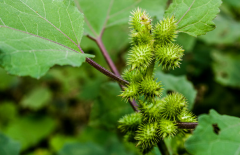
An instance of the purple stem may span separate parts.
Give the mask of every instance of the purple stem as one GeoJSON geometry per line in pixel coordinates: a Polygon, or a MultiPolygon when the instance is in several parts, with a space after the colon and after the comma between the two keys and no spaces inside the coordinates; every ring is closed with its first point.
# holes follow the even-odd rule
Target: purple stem
{"type": "MultiPolygon", "coordinates": [[[[103,67],[96,63],[96,62],[89,58],[86,58],[86,61],[92,66],[107,76],[117,81],[123,85],[127,86],[129,83],[129,82],[125,80],[118,76],[117,76],[103,67]]],[[[199,124],[197,123],[182,122],[178,122],[177,125],[179,128],[186,129],[193,129],[199,124]]],[[[136,103],[135,101],[131,101],[134,103],[130,105],[133,105],[135,106],[132,106],[135,111],[139,112],[139,110],[137,108],[138,105],[136,103]],[[135,105],[133,104],[136,104],[137,105],[135,105]]],[[[84,53],[82,49],[80,47],[81,52],[84,53]]]]}
{"type": "MultiPolygon", "coordinates": [[[[88,58],[86,60],[88,63],[97,69],[101,72],[115,80],[118,81],[119,85],[122,90],[124,90],[123,84],[125,86],[129,85],[129,82],[121,78],[121,77],[115,65],[109,55],[103,43],[101,37],[102,39],[102,32],[101,35],[96,39],[93,37],[89,35],[86,36],[95,42],[96,42],[102,53],[110,68],[112,72],[110,72],[92,60],[88,58]]],[[[129,102],[131,106],[134,110],[134,111],[139,112],[138,107],[138,106],[135,100],[129,100],[129,102]]],[[[79,46],[79,48],[82,52],[83,53],[82,49],[79,46]]]]}
{"type": "Polygon", "coordinates": [[[117,69],[109,55],[102,41],[101,37],[99,37],[96,39],[92,37],[89,35],[87,35],[90,39],[96,42],[102,53],[105,59],[108,64],[108,65],[113,73],[118,76],[120,77],[120,75],[117,69]]]}
{"type": "MultiPolygon", "coordinates": [[[[92,66],[107,76],[113,79],[114,80],[118,81],[118,83],[123,84],[119,86],[121,86],[121,88],[123,88],[122,86],[123,85],[125,86],[129,85],[129,82],[123,79],[119,76],[118,76],[115,74],[109,71],[91,59],[90,58],[86,58],[86,61],[92,66]]],[[[179,128],[184,129],[195,129],[198,124],[199,123],[182,122],[178,122],[177,125],[179,128]]],[[[139,112],[138,107],[137,109],[138,105],[137,105],[135,100],[131,101],[129,100],[130,103],[133,109],[137,112],[139,112]]],[[[106,52],[106,50],[102,42],[101,40],[101,43],[99,47],[102,50],[100,47],[104,47],[103,49],[105,49],[104,52],[106,52]]],[[[95,38],[93,38],[90,36],[88,36],[88,37],[96,42],[97,42],[95,38]]],[[[83,53],[85,52],[79,47],[80,51],[83,53]]],[[[108,55],[108,58],[111,59],[108,54],[109,53],[105,53],[105,55],[108,55]]],[[[113,64],[115,69],[117,70],[114,64],[112,63],[113,64]]],[[[113,68],[110,66],[109,64],[110,68],[113,68]]]]}
{"type": "Polygon", "coordinates": [[[103,67],[91,59],[90,58],[86,58],[86,61],[92,66],[107,76],[111,78],[121,84],[125,86],[129,85],[129,82],[114,74],[103,67]]]}
{"type": "Polygon", "coordinates": [[[178,122],[177,124],[178,128],[183,129],[195,129],[198,124],[199,123],[193,122],[195,123],[183,122],[178,122]]]}

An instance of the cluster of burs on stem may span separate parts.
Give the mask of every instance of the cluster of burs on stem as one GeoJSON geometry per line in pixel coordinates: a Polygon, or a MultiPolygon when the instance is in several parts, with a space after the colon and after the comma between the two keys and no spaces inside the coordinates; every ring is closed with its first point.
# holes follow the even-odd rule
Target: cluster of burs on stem
{"type": "Polygon", "coordinates": [[[177,34],[177,23],[173,17],[169,17],[164,19],[153,26],[152,26],[150,17],[146,12],[138,8],[138,9],[132,12],[132,16],[130,17],[131,33],[131,41],[132,47],[129,53],[127,63],[128,67],[123,74],[123,78],[129,81],[130,83],[124,90],[121,95],[126,101],[134,99],[139,103],[139,107],[140,112],[136,112],[125,116],[119,120],[119,129],[124,132],[127,140],[136,144],[140,149],[143,154],[149,153],[159,141],[165,138],[174,136],[177,134],[187,132],[186,129],[179,129],[176,125],[177,122],[196,122],[196,117],[191,112],[187,110],[187,103],[186,99],[182,94],[175,92],[172,93],[163,98],[160,98],[163,90],[161,82],[157,82],[153,75],[155,63],[162,65],[162,69],[173,69],[179,66],[184,50],[174,42],[177,34]]]}

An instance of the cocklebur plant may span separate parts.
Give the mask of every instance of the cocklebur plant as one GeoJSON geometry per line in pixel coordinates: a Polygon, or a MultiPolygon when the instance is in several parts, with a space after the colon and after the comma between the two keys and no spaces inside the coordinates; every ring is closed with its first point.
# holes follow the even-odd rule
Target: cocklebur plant
{"type": "MultiPolygon", "coordinates": [[[[155,11],[159,14],[160,7],[166,8],[166,1],[153,2],[157,4],[156,5],[148,1],[136,3],[132,0],[127,3],[123,1],[110,1],[100,0],[97,4],[93,1],[75,0],[54,1],[42,0],[29,1],[23,0],[0,0],[1,7],[0,12],[0,64],[8,73],[20,76],[28,76],[39,78],[45,74],[52,65],[69,65],[79,67],[85,61],[105,75],[116,80],[120,84],[129,88],[122,97],[129,101],[135,111],[139,111],[136,116],[127,116],[121,123],[121,129],[126,132],[126,139],[133,142],[145,153],[149,152],[156,143],[161,143],[162,138],[173,136],[178,133],[182,133],[182,129],[176,129],[176,126],[186,129],[189,128],[193,129],[197,126],[196,120],[192,113],[187,110],[187,105],[182,103],[171,111],[172,107],[166,114],[162,109],[172,102],[166,102],[172,100],[161,97],[162,87],[157,81],[153,76],[153,69],[155,64],[162,65],[163,69],[172,69],[179,67],[183,52],[181,46],[177,45],[173,42],[176,37],[178,31],[195,36],[202,35],[214,29],[215,25],[212,21],[219,12],[219,7],[222,0],[214,0],[210,2],[205,0],[190,0],[188,1],[176,0],[169,6],[165,13],[165,18],[157,24],[153,25],[149,15],[139,9],[133,13],[133,18],[131,18],[131,38],[132,50],[128,62],[128,68],[124,73],[124,80],[119,76],[118,71],[108,54],[103,42],[103,38],[104,30],[110,27],[125,21],[126,10],[134,8],[138,5],[150,9],[153,16],[155,11]],[[82,38],[83,32],[98,45],[111,70],[109,71],[90,59],[93,55],[85,54],[85,48],[83,47],[82,38]],[[93,4],[94,9],[87,9],[93,4]],[[134,103],[133,99],[137,100],[139,104],[134,103]],[[132,128],[131,121],[135,122],[132,128]],[[128,122],[125,129],[125,121],[128,122]],[[82,29],[85,24],[85,30],[82,29]],[[178,112],[176,116],[174,112],[178,112]]],[[[159,147],[162,153],[166,152],[159,147]]],[[[112,41],[117,37],[111,37],[112,41]]],[[[162,18],[161,15],[157,17],[162,18]]]]}
{"type": "Polygon", "coordinates": [[[124,88],[124,90],[121,95],[126,101],[136,99],[139,103],[139,108],[140,112],[125,116],[119,120],[119,129],[126,134],[128,141],[135,143],[142,153],[145,154],[151,151],[154,146],[161,140],[168,137],[172,137],[179,133],[181,134],[187,131],[186,129],[178,129],[177,124],[176,123],[180,121],[187,122],[196,122],[196,117],[191,112],[187,110],[187,103],[186,99],[182,94],[175,92],[172,93],[163,98],[161,96],[163,88],[161,82],[157,82],[157,79],[154,78],[154,69],[155,63],[161,65],[163,69],[173,69],[180,66],[180,62],[183,55],[183,51],[182,47],[173,42],[177,35],[177,25],[174,16],[165,18],[155,25],[151,25],[151,17],[143,10],[139,8],[132,12],[132,16],[130,18],[130,28],[132,29],[130,34],[132,47],[129,53],[129,56],[127,60],[128,69],[124,70],[123,77],[130,82],[128,86],[124,88]]]}

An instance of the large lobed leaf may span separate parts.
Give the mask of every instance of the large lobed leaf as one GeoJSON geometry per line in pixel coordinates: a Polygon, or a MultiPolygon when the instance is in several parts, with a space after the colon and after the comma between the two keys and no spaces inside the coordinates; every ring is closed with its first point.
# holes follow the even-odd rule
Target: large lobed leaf
{"type": "Polygon", "coordinates": [[[74,5],[72,0],[57,1],[41,0],[27,1],[29,0],[0,0],[1,9],[0,10],[0,65],[10,73],[20,75],[29,75],[37,78],[43,75],[53,64],[80,66],[84,62],[86,57],[91,55],[87,55],[79,53],[80,42],[83,34],[83,16],[74,5]]]}
{"type": "Polygon", "coordinates": [[[207,34],[205,33],[211,31],[215,28],[215,24],[212,21],[216,16],[219,12],[219,7],[221,4],[221,0],[174,0],[166,12],[165,17],[171,16],[174,15],[176,20],[178,21],[178,31],[187,33],[190,35],[195,36],[202,35],[207,34]]]}
{"type": "Polygon", "coordinates": [[[209,115],[204,114],[200,116],[198,120],[199,124],[193,133],[193,136],[188,139],[185,144],[185,145],[187,149],[191,154],[198,155],[239,155],[240,151],[240,133],[239,135],[240,127],[240,118],[225,115],[221,115],[216,112],[217,111],[211,110],[209,115]],[[219,133],[218,134],[214,133],[214,131],[213,124],[217,125],[220,129],[219,133]]]}

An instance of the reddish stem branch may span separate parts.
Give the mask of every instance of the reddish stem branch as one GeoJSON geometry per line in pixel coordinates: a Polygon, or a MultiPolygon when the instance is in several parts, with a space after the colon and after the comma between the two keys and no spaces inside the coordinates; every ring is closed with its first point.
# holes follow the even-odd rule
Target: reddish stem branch
{"type": "MultiPolygon", "coordinates": [[[[94,61],[89,58],[86,58],[86,61],[92,66],[107,76],[120,83],[125,86],[129,85],[129,82],[114,74],[98,64],[94,61]]],[[[186,129],[193,129],[199,124],[197,123],[182,122],[178,122],[177,125],[179,128],[186,129]]],[[[135,111],[138,111],[137,108],[138,105],[137,105],[135,101],[134,100],[132,105],[131,103],[131,105],[135,111]]],[[[82,49],[80,47],[81,52],[84,53],[82,49]]]]}
{"type": "MultiPolygon", "coordinates": [[[[129,82],[125,80],[118,76],[117,76],[103,67],[98,64],[89,58],[86,58],[86,61],[92,66],[107,76],[120,83],[125,86],[129,85],[129,82]]],[[[197,123],[181,122],[178,122],[177,125],[179,128],[186,129],[193,129],[199,124],[197,123]]],[[[135,103],[132,104],[130,104],[135,106],[132,106],[136,112],[137,110],[138,112],[137,107],[138,106],[135,101],[131,101],[135,103]]],[[[82,53],[84,52],[81,49],[82,53]]]]}
{"type": "MultiPolygon", "coordinates": [[[[102,73],[116,81],[120,84],[121,88],[123,88],[122,85],[126,86],[129,85],[129,82],[123,79],[115,74],[114,74],[103,67],[101,66],[97,63],[91,59],[90,58],[86,58],[86,61],[92,66],[98,70],[102,73]]],[[[108,60],[110,59],[109,63],[108,63],[110,68],[114,68],[110,70],[116,70],[115,72],[117,72],[119,74],[116,68],[106,50],[106,49],[103,44],[101,40],[98,44],[99,44],[99,48],[101,49],[103,53],[106,53],[103,55],[107,55],[107,57],[104,56],[106,60],[108,60]],[[115,67],[112,67],[113,66],[115,67]]],[[[177,123],[178,128],[183,129],[195,129],[198,124],[198,123],[180,122],[177,123]]],[[[132,107],[135,111],[139,112],[138,107],[135,100],[131,101],[129,101],[132,107]]],[[[96,42],[98,40],[90,36],[87,36],[91,39],[96,42]]],[[[83,54],[84,53],[82,49],[79,46],[79,48],[83,54]]]]}
{"type": "Polygon", "coordinates": [[[129,85],[129,82],[114,74],[103,67],[91,59],[90,58],[86,58],[86,61],[92,66],[98,70],[102,73],[116,81],[121,84],[125,86],[129,85]]]}
{"type": "Polygon", "coordinates": [[[87,35],[87,37],[96,42],[102,53],[105,59],[108,64],[108,65],[113,73],[118,76],[120,76],[120,75],[117,69],[109,55],[102,41],[101,37],[96,38],[98,39],[91,37],[93,36],[87,35]]]}
{"type": "MultiPolygon", "coordinates": [[[[89,64],[93,66],[101,72],[106,75],[117,81],[118,81],[119,85],[123,91],[124,88],[123,85],[125,86],[129,85],[129,82],[121,78],[121,77],[117,69],[109,55],[102,41],[101,36],[96,39],[89,35],[87,35],[89,38],[95,42],[96,42],[100,49],[112,72],[110,72],[98,64],[96,63],[92,60],[88,58],[86,60],[89,64]]],[[[134,111],[139,112],[138,107],[138,106],[135,100],[131,101],[130,99],[129,102],[131,106],[134,110],[134,111]]],[[[79,46],[79,49],[83,52],[79,46]]]]}
{"type": "MultiPolygon", "coordinates": [[[[110,72],[95,62],[89,58],[86,59],[87,62],[101,72],[109,77],[110,77],[118,82],[122,90],[123,90],[123,86],[121,85],[129,85],[129,82],[121,78],[119,73],[112,60],[108,54],[100,36],[98,39],[96,39],[90,36],[87,36],[91,39],[97,43],[102,53],[110,68],[112,72],[110,72]],[[116,74],[113,74],[114,73],[116,74]]],[[[158,147],[160,151],[163,155],[169,155],[169,152],[165,143],[163,140],[160,140],[157,144],[158,147]]],[[[190,123],[180,122],[176,124],[179,128],[186,129],[194,129],[197,125],[197,123],[190,123]]],[[[135,100],[131,101],[130,99],[129,101],[130,105],[131,105],[134,110],[134,111],[139,112],[138,107],[138,106],[135,100]]],[[[80,47],[79,48],[83,54],[84,53],[80,47]]]]}
{"type": "Polygon", "coordinates": [[[183,129],[195,129],[198,124],[199,123],[193,122],[195,123],[183,122],[178,122],[177,124],[178,128],[183,129]]]}

